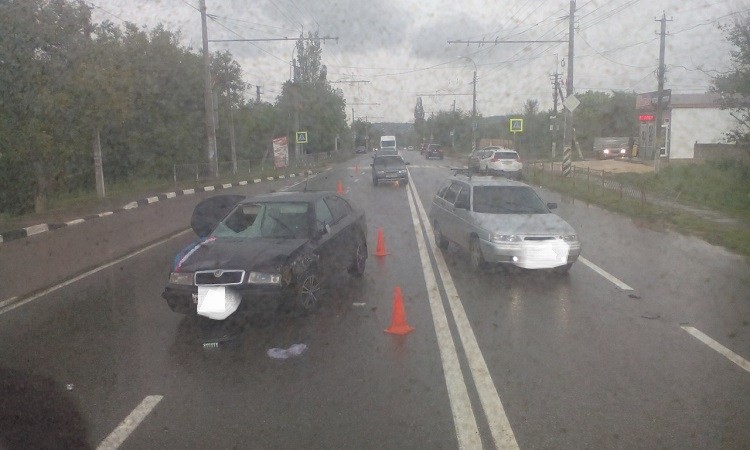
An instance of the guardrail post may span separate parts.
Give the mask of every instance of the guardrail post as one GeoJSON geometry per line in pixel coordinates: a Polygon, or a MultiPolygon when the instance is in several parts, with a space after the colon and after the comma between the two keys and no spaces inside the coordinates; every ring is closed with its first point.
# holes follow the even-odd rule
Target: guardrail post
{"type": "Polygon", "coordinates": [[[620,200],[624,199],[623,198],[623,184],[621,180],[619,183],[619,192],[620,200]]]}
{"type": "Polygon", "coordinates": [[[590,192],[590,167],[587,167],[587,192],[590,192]]]}

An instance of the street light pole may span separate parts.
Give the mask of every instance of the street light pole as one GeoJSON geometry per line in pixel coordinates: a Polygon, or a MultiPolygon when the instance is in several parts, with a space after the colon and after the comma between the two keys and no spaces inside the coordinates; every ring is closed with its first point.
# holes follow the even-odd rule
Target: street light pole
{"type": "Polygon", "coordinates": [[[210,59],[208,43],[205,0],[200,0],[200,9],[202,25],[203,60],[204,64],[204,91],[205,113],[205,121],[207,140],[207,153],[209,164],[209,171],[212,178],[218,178],[218,165],[216,135],[214,117],[213,99],[211,82],[210,63],[210,59]]]}

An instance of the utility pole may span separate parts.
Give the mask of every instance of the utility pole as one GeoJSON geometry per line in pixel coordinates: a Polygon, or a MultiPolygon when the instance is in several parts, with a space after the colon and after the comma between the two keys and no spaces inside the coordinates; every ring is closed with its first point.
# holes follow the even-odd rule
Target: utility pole
{"type": "MultiPolygon", "coordinates": [[[[574,73],[574,41],[575,13],[576,5],[575,0],[570,0],[569,24],[568,47],[567,74],[566,83],[566,99],[572,95],[574,91],[574,86],[573,79],[574,73]]],[[[565,114],[564,149],[564,160],[567,153],[569,162],[571,150],[572,152],[573,140],[573,113],[570,108],[565,108],[565,114]]]]}
{"type": "Polygon", "coordinates": [[[261,90],[262,86],[260,86],[256,85],[256,103],[260,103],[261,101],[261,96],[260,98],[261,92],[261,90]]]}
{"type": "Polygon", "coordinates": [[[552,140],[551,156],[553,161],[556,155],[557,142],[559,131],[559,122],[557,117],[558,109],[558,100],[561,96],[560,79],[561,74],[557,72],[558,63],[556,58],[555,72],[552,76],[551,74],[553,91],[553,114],[550,118],[550,129],[552,140]]]}
{"type": "Polygon", "coordinates": [[[472,132],[472,148],[471,146],[472,154],[476,149],[477,145],[476,132],[477,127],[476,118],[476,93],[477,75],[476,64],[475,69],[473,75],[473,81],[472,104],[472,126],[471,124],[472,132]]]}
{"type": "Polygon", "coordinates": [[[199,6],[201,15],[202,29],[203,58],[204,62],[204,90],[205,112],[205,124],[207,140],[207,154],[209,165],[209,173],[212,178],[218,178],[218,163],[215,126],[213,108],[213,98],[211,85],[210,58],[208,46],[206,11],[205,0],[200,0],[199,6]]]}
{"type": "Polygon", "coordinates": [[[660,48],[658,72],[657,105],[655,118],[656,132],[654,155],[654,171],[658,173],[660,168],[661,148],[663,142],[662,133],[663,112],[664,106],[662,100],[664,87],[665,65],[665,47],[666,25],[667,20],[664,11],[662,18],[655,21],[661,22],[660,39],[660,48]]]}

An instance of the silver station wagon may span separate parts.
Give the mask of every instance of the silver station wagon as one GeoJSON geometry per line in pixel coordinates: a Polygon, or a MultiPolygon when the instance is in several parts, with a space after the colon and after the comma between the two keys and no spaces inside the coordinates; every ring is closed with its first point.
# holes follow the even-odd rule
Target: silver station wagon
{"type": "Polygon", "coordinates": [[[457,174],[447,179],[434,197],[429,215],[430,221],[433,227],[436,245],[445,250],[451,242],[469,252],[472,266],[478,270],[494,263],[508,264],[527,269],[553,269],[557,272],[566,273],[577,259],[580,253],[580,243],[575,230],[563,219],[550,211],[558,206],[554,203],[545,203],[530,186],[520,182],[494,177],[457,174]]]}

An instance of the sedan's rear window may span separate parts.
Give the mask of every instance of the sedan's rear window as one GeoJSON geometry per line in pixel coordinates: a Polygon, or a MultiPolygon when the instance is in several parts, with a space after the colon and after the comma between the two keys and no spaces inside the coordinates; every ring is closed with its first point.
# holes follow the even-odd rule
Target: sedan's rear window
{"type": "Polygon", "coordinates": [[[494,157],[494,158],[499,159],[510,159],[514,160],[518,158],[518,154],[515,152],[495,152],[494,157]]]}
{"type": "Polygon", "coordinates": [[[479,213],[502,214],[541,214],[549,212],[545,204],[531,188],[522,186],[476,186],[473,191],[474,195],[473,200],[473,210],[479,213]]]}

